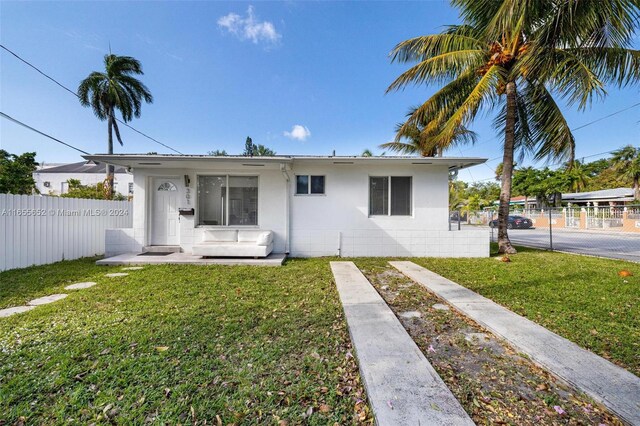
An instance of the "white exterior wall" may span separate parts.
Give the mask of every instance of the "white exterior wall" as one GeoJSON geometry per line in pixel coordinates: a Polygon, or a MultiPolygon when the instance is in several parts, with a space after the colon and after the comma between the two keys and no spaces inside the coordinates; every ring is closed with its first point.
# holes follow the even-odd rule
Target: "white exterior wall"
{"type": "Polygon", "coordinates": [[[190,253],[193,245],[202,240],[204,229],[222,227],[210,226],[198,226],[197,175],[258,176],[258,226],[236,227],[223,227],[234,229],[261,229],[274,231],[274,253],[287,252],[286,192],[289,187],[290,213],[289,254],[294,257],[335,256],[394,256],[485,257],[489,255],[489,232],[481,230],[448,231],[448,170],[446,166],[422,165],[349,164],[339,165],[326,161],[306,160],[289,165],[288,174],[291,180],[288,186],[279,164],[267,164],[263,167],[246,167],[212,162],[206,169],[179,169],[139,168],[134,171],[133,226],[131,230],[120,230],[113,234],[106,252],[113,254],[140,250],[149,243],[151,228],[149,206],[153,201],[151,191],[155,191],[155,185],[150,185],[154,177],[173,177],[179,182],[180,199],[179,207],[195,209],[195,216],[179,216],[179,243],[185,253],[190,253]],[[412,216],[369,216],[369,176],[412,176],[412,216]],[[325,175],[325,195],[295,195],[295,175],[325,175]],[[187,190],[184,183],[184,175],[188,175],[191,181],[189,186],[190,198],[186,198],[187,190]]]}
{"type": "MultiPolygon", "coordinates": [[[[41,173],[36,171],[32,174],[36,183],[36,188],[44,195],[61,195],[62,184],[70,179],[79,179],[82,185],[95,185],[102,182],[106,179],[106,175],[102,173],[41,173]],[[49,187],[45,187],[45,182],[49,182],[49,187]]],[[[128,196],[128,184],[133,182],[133,175],[128,173],[114,173],[115,190],[122,195],[128,196]]]]}
{"type": "MultiPolygon", "coordinates": [[[[152,204],[153,179],[157,177],[165,177],[177,179],[179,183],[180,199],[179,208],[195,208],[195,216],[179,216],[179,237],[180,245],[185,253],[190,253],[193,244],[202,240],[204,228],[228,228],[208,225],[204,226],[198,226],[197,190],[197,175],[209,175],[258,176],[258,225],[235,227],[237,229],[259,229],[272,230],[274,234],[274,251],[281,253],[285,251],[285,234],[286,224],[285,197],[286,180],[277,165],[259,170],[252,168],[237,169],[213,165],[206,169],[139,169],[134,171],[134,191],[136,195],[133,199],[133,227],[131,231],[133,239],[130,245],[141,248],[150,244],[151,221],[148,206],[152,204]],[[190,181],[189,189],[190,199],[186,198],[187,192],[184,182],[184,175],[189,175],[190,181]]],[[[123,253],[127,251],[124,247],[114,247],[107,251],[123,253]]]]}
{"type": "MultiPolygon", "coordinates": [[[[484,231],[448,231],[448,169],[444,166],[419,165],[383,166],[379,165],[325,164],[304,163],[294,166],[294,175],[325,175],[325,195],[293,195],[291,213],[291,255],[300,257],[331,256],[340,255],[346,257],[377,256],[421,256],[450,257],[489,256],[489,233],[484,231]],[[369,216],[369,176],[412,176],[412,216],[369,216]]],[[[291,192],[295,194],[295,184],[291,192]]]]}

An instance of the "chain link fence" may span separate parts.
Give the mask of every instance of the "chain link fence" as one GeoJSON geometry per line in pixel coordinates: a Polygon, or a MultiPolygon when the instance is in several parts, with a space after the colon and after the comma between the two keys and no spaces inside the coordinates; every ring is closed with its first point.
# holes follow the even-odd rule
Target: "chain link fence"
{"type": "MultiPolygon", "coordinates": [[[[598,206],[537,209],[514,209],[510,211],[508,223],[510,240],[514,245],[567,252],[640,262],[640,205],[630,205],[628,206],[598,206]]],[[[465,229],[465,227],[488,227],[491,231],[491,242],[497,242],[497,210],[484,210],[472,212],[453,211],[450,215],[449,230],[465,229]]]]}

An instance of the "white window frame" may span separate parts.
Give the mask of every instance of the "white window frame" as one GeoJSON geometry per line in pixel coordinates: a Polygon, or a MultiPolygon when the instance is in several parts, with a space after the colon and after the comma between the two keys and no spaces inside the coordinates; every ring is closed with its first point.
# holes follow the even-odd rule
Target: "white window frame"
{"type": "Polygon", "coordinates": [[[413,175],[369,175],[367,183],[368,197],[368,209],[369,217],[374,218],[394,217],[403,218],[414,217],[414,194],[413,175]],[[392,197],[391,195],[392,191],[391,178],[400,178],[410,178],[410,190],[411,202],[409,215],[395,215],[391,214],[391,209],[392,197]],[[371,178],[388,178],[388,195],[387,206],[388,214],[371,214],[371,178]]]}
{"type": "Polygon", "coordinates": [[[326,196],[326,187],[327,179],[326,175],[316,174],[296,174],[295,176],[296,180],[295,185],[295,191],[294,196],[326,196]],[[311,193],[311,177],[323,177],[323,193],[311,193]],[[307,187],[307,193],[297,193],[297,178],[300,176],[305,176],[308,178],[307,187]]]}
{"type": "Polygon", "coordinates": [[[211,173],[204,174],[196,174],[196,219],[196,227],[207,228],[220,228],[224,229],[231,228],[259,228],[261,216],[259,211],[260,207],[260,196],[261,192],[260,187],[260,176],[253,174],[233,174],[211,173]],[[226,181],[225,196],[225,200],[229,200],[229,177],[255,177],[257,180],[258,195],[256,203],[256,212],[257,216],[255,225],[229,225],[229,205],[223,205],[226,225],[212,225],[200,224],[199,210],[200,211],[199,205],[200,199],[198,191],[199,187],[199,181],[200,177],[212,177],[225,177],[226,181]]]}

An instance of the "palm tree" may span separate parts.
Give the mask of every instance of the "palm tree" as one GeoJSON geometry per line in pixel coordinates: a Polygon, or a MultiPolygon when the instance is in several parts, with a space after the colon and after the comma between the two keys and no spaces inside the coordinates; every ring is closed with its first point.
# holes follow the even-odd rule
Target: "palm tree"
{"type": "Polygon", "coordinates": [[[391,52],[392,62],[418,62],[394,81],[386,91],[398,90],[412,84],[445,84],[442,88],[416,110],[401,129],[420,123],[428,123],[434,131],[430,133],[431,143],[444,149],[454,142],[456,132],[473,121],[479,111],[496,111],[494,125],[504,136],[501,188],[498,221],[498,243],[500,253],[516,253],[507,235],[507,224],[514,156],[532,154],[535,159],[554,157],[574,162],[575,140],[554,96],[558,96],[581,110],[589,105],[594,97],[603,97],[606,93],[603,86],[610,83],[620,85],[640,81],[640,52],[629,48],[640,12],[637,0],[538,0],[534,1],[452,0],[453,5],[460,8],[463,24],[450,27],[440,34],[418,37],[401,42],[391,52]]]}
{"type": "Polygon", "coordinates": [[[253,145],[253,155],[258,156],[275,156],[276,152],[273,150],[261,144],[256,144],[258,145],[253,145]]]}
{"type": "Polygon", "coordinates": [[[564,173],[569,187],[571,191],[576,192],[581,192],[585,190],[591,180],[591,176],[588,170],[582,162],[578,161],[574,161],[573,163],[570,163],[565,166],[564,173]]]}
{"type": "MultiPolygon", "coordinates": [[[[403,154],[414,155],[419,155],[423,157],[443,156],[443,148],[434,144],[430,133],[433,130],[425,123],[418,122],[416,123],[398,123],[395,128],[396,140],[379,145],[379,147],[403,154]]],[[[451,146],[461,144],[474,143],[476,139],[476,134],[462,125],[457,131],[454,136],[451,146]]],[[[412,117],[418,107],[411,107],[406,117],[412,117]]]]}
{"type": "MultiPolygon", "coordinates": [[[[140,117],[142,100],[148,103],[153,102],[153,98],[147,87],[131,75],[143,75],[142,67],[139,61],[132,57],[115,55],[110,53],[104,56],[105,72],[94,71],[85,79],[81,82],[78,88],[78,95],[82,105],[93,109],[95,115],[102,121],[107,120],[108,124],[108,153],[113,154],[113,134],[114,130],[119,143],[123,145],[115,113],[119,111],[124,122],[131,121],[133,117],[140,117]]],[[[107,165],[107,181],[109,198],[113,198],[113,166],[107,165]]]]}
{"type": "Polygon", "coordinates": [[[613,164],[613,169],[618,173],[620,178],[631,179],[633,183],[634,195],[635,201],[640,200],[640,148],[633,147],[632,145],[628,145],[618,150],[613,152],[612,162],[613,164]]]}

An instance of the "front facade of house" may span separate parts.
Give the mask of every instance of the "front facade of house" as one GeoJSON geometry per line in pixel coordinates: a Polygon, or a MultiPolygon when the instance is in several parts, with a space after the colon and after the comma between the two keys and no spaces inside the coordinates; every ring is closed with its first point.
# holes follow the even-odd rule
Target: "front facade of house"
{"type": "Polygon", "coordinates": [[[450,172],[484,162],[484,159],[460,158],[374,157],[223,157],[155,155],[92,155],[84,158],[124,167],[134,174],[133,228],[108,232],[106,255],[141,251],[148,246],[179,246],[183,252],[190,253],[193,245],[201,241],[206,229],[257,229],[274,231],[273,251],[296,257],[331,256],[421,256],[462,257],[489,256],[489,233],[481,230],[449,231],[448,218],[448,177],[450,172]]]}

